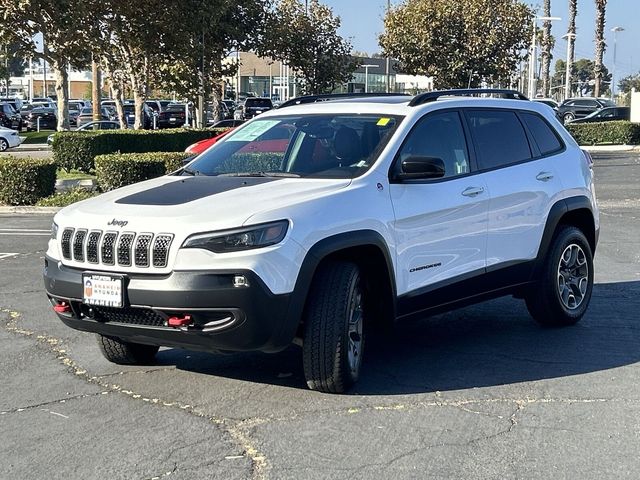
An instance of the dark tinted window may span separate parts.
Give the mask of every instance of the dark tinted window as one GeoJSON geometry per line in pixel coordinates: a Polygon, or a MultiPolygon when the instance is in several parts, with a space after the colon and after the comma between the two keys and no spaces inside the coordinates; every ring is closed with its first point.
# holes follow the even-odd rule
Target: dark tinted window
{"type": "Polygon", "coordinates": [[[248,98],[245,102],[245,106],[248,108],[272,108],[272,103],[270,99],[248,98]]]}
{"type": "Polygon", "coordinates": [[[412,130],[402,148],[399,155],[400,162],[413,155],[441,158],[445,165],[445,178],[468,173],[470,168],[465,137],[460,118],[458,112],[444,112],[428,115],[420,120],[416,127],[412,130]]]}
{"type": "Polygon", "coordinates": [[[531,152],[524,129],[517,116],[514,112],[503,110],[474,110],[466,112],[475,145],[480,169],[489,169],[504,166],[526,160],[531,158],[531,152]]]}
{"type": "Polygon", "coordinates": [[[576,100],[574,103],[575,106],[580,106],[595,107],[599,107],[599,105],[596,101],[592,100],[576,100]]]}
{"type": "Polygon", "coordinates": [[[558,151],[562,149],[562,144],[557,136],[547,122],[537,115],[528,113],[522,113],[521,117],[534,139],[542,155],[546,155],[558,151]]]}

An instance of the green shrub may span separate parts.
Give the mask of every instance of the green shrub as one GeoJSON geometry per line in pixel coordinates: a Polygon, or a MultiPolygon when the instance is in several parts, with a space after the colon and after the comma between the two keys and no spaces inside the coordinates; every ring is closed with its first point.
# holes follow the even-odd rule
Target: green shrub
{"type": "Polygon", "coordinates": [[[39,200],[36,204],[37,206],[52,207],[64,207],[69,205],[98,195],[98,192],[88,190],[81,188],[76,188],[66,191],[57,193],[51,196],[39,200]]]}
{"type": "Polygon", "coordinates": [[[636,145],[640,144],[640,124],[627,121],[612,121],[608,122],[584,123],[569,124],[566,126],[568,130],[580,145],[617,144],[632,145],[636,145]]]}
{"type": "Polygon", "coordinates": [[[184,129],[151,130],[112,130],[77,132],[57,132],[52,147],[55,161],[59,166],[67,171],[74,169],[88,173],[94,169],[94,158],[99,155],[115,153],[179,152],[184,151],[186,147],[198,141],[214,137],[228,129],[184,129]]]}
{"type": "Polygon", "coordinates": [[[32,205],[42,198],[52,195],[55,191],[56,171],[56,163],[50,159],[4,157],[0,157],[0,203],[11,205],[32,205]]]}
{"type": "Polygon", "coordinates": [[[95,158],[95,168],[98,187],[104,192],[145,180],[161,176],[176,170],[182,165],[182,160],[191,155],[183,152],[154,152],[150,153],[137,153],[100,155],[95,158]]]}

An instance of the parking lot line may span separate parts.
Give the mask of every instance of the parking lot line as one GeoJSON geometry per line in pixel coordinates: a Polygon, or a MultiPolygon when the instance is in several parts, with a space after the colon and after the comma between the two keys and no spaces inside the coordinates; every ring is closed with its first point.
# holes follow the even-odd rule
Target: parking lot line
{"type": "Polygon", "coordinates": [[[19,253],[0,253],[0,260],[5,259],[3,258],[8,258],[19,255],[19,253]]]}
{"type": "Polygon", "coordinates": [[[48,229],[31,229],[9,228],[0,228],[0,235],[25,236],[49,236],[52,232],[48,229]]]}

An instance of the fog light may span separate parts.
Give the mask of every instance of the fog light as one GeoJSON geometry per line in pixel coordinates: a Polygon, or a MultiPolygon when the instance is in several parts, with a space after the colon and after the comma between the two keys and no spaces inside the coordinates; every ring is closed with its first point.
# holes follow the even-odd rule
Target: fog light
{"type": "Polygon", "coordinates": [[[234,278],[233,283],[234,287],[248,287],[249,285],[248,279],[243,275],[235,275],[234,278]]]}

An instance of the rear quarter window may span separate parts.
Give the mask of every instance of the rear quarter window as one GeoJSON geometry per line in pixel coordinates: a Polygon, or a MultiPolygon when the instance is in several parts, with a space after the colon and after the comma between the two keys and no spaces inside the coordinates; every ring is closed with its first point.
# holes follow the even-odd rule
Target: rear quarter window
{"type": "Polygon", "coordinates": [[[548,155],[559,151],[563,149],[563,145],[554,129],[542,118],[536,114],[528,113],[521,113],[520,116],[532,135],[534,140],[540,151],[541,155],[548,155]]]}

